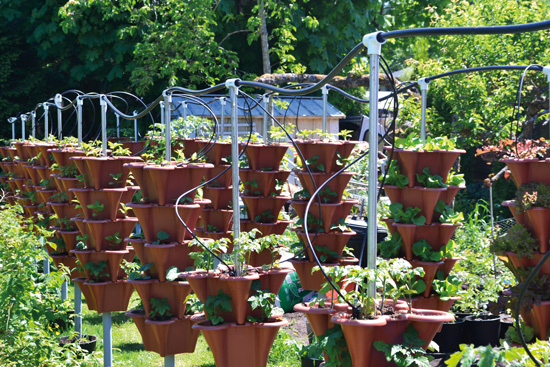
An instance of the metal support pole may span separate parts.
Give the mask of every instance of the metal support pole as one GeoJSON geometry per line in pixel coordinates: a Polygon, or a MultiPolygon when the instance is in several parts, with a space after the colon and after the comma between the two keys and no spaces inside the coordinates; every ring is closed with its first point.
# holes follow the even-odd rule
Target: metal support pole
{"type": "MultiPolygon", "coordinates": [[[[550,85],[550,65],[547,66],[543,67],[543,73],[546,74],[547,78],[547,79],[550,85]]],[[[549,131],[549,139],[550,137],[550,114],[547,121],[548,125],[549,131]]],[[[549,100],[550,102],[550,97],[549,100]]],[[[550,105],[549,108],[550,110],[550,105]]]]}
{"type": "Polygon", "coordinates": [[[166,149],[166,153],[165,157],[166,161],[170,162],[171,158],[171,111],[170,107],[172,102],[172,95],[164,93],[164,110],[165,118],[164,116],[165,126],[165,135],[166,149]]]}
{"type": "Polygon", "coordinates": [[[182,111],[182,116],[184,121],[186,120],[187,116],[187,111],[188,107],[186,102],[182,101],[181,103],[182,111]]]}
{"type": "Polygon", "coordinates": [[[15,125],[16,117],[12,117],[8,118],[8,123],[12,124],[11,125],[12,131],[12,141],[15,141],[15,125]]]}
{"type": "Polygon", "coordinates": [[[169,355],[164,358],[164,367],[175,367],[175,355],[169,355]]]}
{"type": "Polygon", "coordinates": [[[25,115],[21,115],[21,123],[22,137],[22,141],[25,141],[25,134],[26,136],[25,130],[25,126],[27,118],[25,115]]]}
{"type": "Polygon", "coordinates": [[[82,126],[83,119],[82,115],[83,111],[83,99],[80,98],[80,96],[77,96],[77,132],[78,144],[82,144],[83,137],[82,126]]]}
{"type": "Polygon", "coordinates": [[[263,128],[262,132],[264,140],[267,143],[269,141],[268,128],[268,119],[269,119],[267,111],[269,111],[269,96],[265,95],[263,97],[263,101],[265,110],[263,116],[263,128]]]}
{"type": "Polygon", "coordinates": [[[81,291],[79,286],[75,284],[74,287],[74,296],[75,318],[75,331],[78,335],[78,339],[82,338],[82,298],[81,291]]]}
{"type": "Polygon", "coordinates": [[[47,141],[49,141],[49,105],[46,103],[43,104],[43,105],[45,113],[44,123],[45,139],[47,141]]]}
{"type": "MultiPolygon", "coordinates": [[[[238,94],[238,79],[230,79],[226,81],[226,86],[229,90],[231,106],[231,117],[232,165],[232,196],[233,218],[233,236],[236,240],[240,235],[240,216],[239,193],[239,160],[238,137],[238,106],[237,102],[238,94]]],[[[242,265],[238,259],[238,255],[240,251],[240,246],[235,242],[234,247],[235,260],[234,260],[236,276],[241,276],[242,265]]]]}
{"type": "Polygon", "coordinates": [[[426,141],[426,119],[427,99],[427,93],[429,86],[429,82],[426,82],[425,78],[420,78],[422,79],[417,80],[421,90],[421,117],[420,136],[423,143],[427,142],[426,141]]]}
{"type": "Polygon", "coordinates": [[[31,132],[33,139],[37,136],[35,136],[36,130],[36,113],[37,112],[33,111],[31,113],[31,132]]]}
{"type": "Polygon", "coordinates": [[[45,275],[49,275],[50,273],[50,259],[47,255],[43,262],[43,274],[45,275]]]}
{"type": "Polygon", "coordinates": [[[68,297],[68,288],[67,281],[65,281],[62,283],[61,290],[61,300],[63,301],[67,299],[68,297]]]}
{"type": "Polygon", "coordinates": [[[58,139],[62,141],[62,112],[60,107],[62,107],[62,96],[58,93],[55,97],[56,104],[57,108],[57,119],[58,139]]]}
{"type": "MultiPolygon", "coordinates": [[[[380,32],[376,32],[367,35],[363,38],[363,42],[368,49],[368,53],[370,57],[369,110],[369,130],[368,179],[368,224],[367,267],[370,269],[376,269],[377,242],[377,217],[378,173],[377,169],[378,147],[378,99],[379,77],[379,58],[381,51],[381,42],[376,38],[380,32]]],[[[373,282],[368,289],[368,295],[372,297],[376,296],[376,284],[373,282]]]]}
{"type": "Polygon", "coordinates": [[[220,132],[219,137],[223,139],[225,127],[225,110],[226,102],[225,97],[222,97],[220,101],[221,107],[221,111],[220,128],[220,132]]]}
{"type": "MultiPolygon", "coordinates": [[[[137,119],[134,119],[134,141],[137,142],[138,140],[138,123],[137,119]]],[[[139,113],[137,111],[133,111],[133,115],[135,116],[139,113]]]]}
{"type": "Polygon", "coordinates": [[[322,92],[322,99],[323,103],[322,110],[322,127],[323,133],[327,133],[327,114],[328,96],[328,92],[327,85],[325,85],[321,88],[322,92]]]}
{"type": "Polygon", "coordinates": [[[116,115],[116,124],[117,138],[120,138],[120,116],[118,114],[114,114],[116,115]]]}
{"type": "Polygon", "coordinates": [[[104,355],[104,367],[112,367],[112,327],[111,312],[106,312],[102,314],[103,324],[103,333],[104,355]]]}
{"type": "Polygon", "coordinates": [[[102,156],[106,157],[107,155],[107,148],[108,144],[107,139],[107,105],[105,99],[105,95],[101,95],[100,98],[101,119],[102,139],[102,156]]]}
{"type": "MultiPolygon", "coordinates": [[[[165,126],[165,112],[164,114],[165,105],[164,101],[162,101],[158,104],[160,105],[161,113],[161,125],[164,126],[165,126]]],[[[160,133],[162,134],[162,130],[160,133]]]]}

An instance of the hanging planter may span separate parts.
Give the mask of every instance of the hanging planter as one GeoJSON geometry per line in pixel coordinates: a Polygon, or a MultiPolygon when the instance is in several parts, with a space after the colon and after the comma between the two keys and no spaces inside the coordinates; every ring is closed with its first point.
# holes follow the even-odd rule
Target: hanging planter
{"type": "MultiPolygon", "coordinates": [[[[322,285],[326,280],[321,271],[317,271],[312,273],[313,268],[317,266],[317,263],[304,260],[292,260],[288,262],[290,262],[293,266],[300,280],[301,285],[303,289],[317,291],[321,289],[322,285]]],[[[339,266],[338,262],[333,264],[322,264],[326,267],[339,266]]]]}
{"type": "Polygon", "coordinates": [[[219,164],[214,166],[213,168],[209,170],[207,180],[210,180],[216,177],[216,180],[215,180],[209,184],[209,187],[230,187],[232,184],[232,170],[230,165],[223,165],[219,164]],[[226,171],[219,177],[217,176],[223,172],[226,171]]]}
{"type": "MultiPolygon", "coordinates": [[[[355,173],[350,171],[346,171],[341,173],[328,183],[319,194],[320,199],[322,203],[341,203],[343,193],[350,180],[355,173]]],[[[311,172],[311,177],[308,171],[304,172],[295,171],[296,174],[304,188],[312,195],[316,190],[319,187],[329,179],[334,174],[328,173],[311,172]]],[[[315,200],[316,202],[318,200],[316,195],[315,200]]]]}
{"type": "Polygon", "coordinates": [[[152,165],[151,163],[141,162],[133,162],[131,163],[125,163],[124,166],[125,168],[129,169],[141,190],[142,194],[142,202],[145,203],[156,202],[158,199],[158,193],[152,179],[150,172],[144,170],[145,166],[152,165]]]}
{"type": "Polygon", "coordinates": [[[88,309],[96,311],[99,313],[127,311],[128,304],[134,289],[132,285],[123,280],[115,282],[89,282],[82,278],[74,279],[73,280],[79,287],[85,297],[88,309]]]}
{"type": "Polygon", "coordinates": [[[436,205],[442,192],[446,190],[445,188],[407,187],[402,189],[396,186],[385,185],[384,188],[392,203],[399,203],[403,204],[404,208],[411,207],[421,208],[419,215],[426,217],[426,224],[431,224],[433,219],[436,205]]]}
{"type": "Polygon", "coordinates": [[[77,230],[73,231],[68,231],[58,230],[57,229],[56,234],[60,235],[64,242],[66,251],[70,253],[70,251],[76,249],[76,245],[78,241],[77,238],[81,233],[81,232],[77,230]]]}
{"type": "Polygon", "coordinates": [[[240,220],[241,228],[242,232],[248,232],[252,231],[252,229],[256,228],[261,232],[261,236],[267,236],[273,234],[278,235],[282,235],[288,226],[293,221],[289,220],[279,220],[275,223],[259,223],[253,222],[249,220],[240,220]]]}
{"type": "Polygon", "coordinates": [[[186,269],[193,266],[194,260],[189,257],[189,253],[200,251],[199,246],[189,246],[190,241],[186,241],[183,243],[174,242],[166,244],[154,244],[148,243],[141,246],[135,246],[136,252],[142,263],[143,264],[152,263],[155,265],[148,271],[152,276],[156,277],[162,282],[166,282],[166,272],[170,267],[174,266],[182,270],[186,269]]]}
{"type": "MultiPolygon", "coordinates": [[[[310,206],[308,217],[311,222],[307,224],[310,231],[316,231],[320,229],[325,233],[329,233],[333,225],[338,225],[340,221],[346,218],[353,206],[358,203],[358,200],[347,200],[341,203],[333,204],[315,203],[310,206]],[[319,220],[319,204],[321,207],[321,211],[320,222],[319,220]]],[[[303,220],[307,204],[307,201],[301,201],[293,200],[289,202],[296,211],[299,217],[303,220]]]]}
{"type": "Polygon", "coordinates": [[[247,146],[245,153],[248,159],[251,170],[256,171],[278,171],[280,164],[286,153],[291,146],[285,143],[261,144],[250,143],[247,146]]]}
{"type": "Polygon", "coordinates": [[[505,163],[508,168],[517,187],[530,182],[538,182],[548,184],[550,184],[550,174],[548,173],[550,168],[550,159],[540,160],[536,158],[522,158],[520,159],[514,158],[502,159],[501,162],[505,163]]]}
{"type": "Polygon", "coordinates": [[[130,251],[128,250],[109,251],[77,250],[72,250],[71,254],[75,255],[84,268],[85,277],[87,281],[101,282],[109,280],[114,282],[125,277],[126,275],[120,266],[123,259],[130,262],[133,261],[134,255],[134,250],[130,251]]]}
{"type": "Polygon", "coordinates": [[[421,261],[413,259],[414,260],[408,260],[412,267],[415,268],[420,267],[424,269],[424,275],[422,278],[426,284],[426,288],[423,293],[424,297],[429,297],[431,289],[432,283],[435,277],[437,272],[440,268],[444,266],[444,261],[435,262],[421,261]]]}
{"type": "Polygon", "coordinates": [[[120,188],[125,186],[129,173],[129,169],[123,164],[142,160],[138,157],[126,157],[122,156],[112,157],[96,157],[90,156],[81,158],[82,161],[87,162],[88,170],[80,174],[85,174],[89,187],[97,190],[104,188],[120,188]]]}
{"type": "Polygon", "coordinates": [[[427,225],[420,225],[397,223],[393,222],[392,227],[398,231],[403,243],[407,260],[412,260],[414,256],[412,248],[413,244],[418,241],[424,239],[429,243],[434,251],[438,251],[449,242],[458,227],[462,226],[462,224],[434,223],[427,225]]]}
{"type": "Polygon", "coordinates": [[[136,218],[127,218],[123,219],[118,219],[114,221],[108,220],[84,220],[81,222],[75,222],[80,229],[83,235],[88,235],[87,245],[89,249],[95,249],[95,251],[114,250],[121,250],[125,249],[126,243],[122,240],[130,235],[138,221],[136,218]],[[86,229],[82,228],[84,224],[86,229]]]}
{"type": "Polygon", "coordinates": [[[114,221],[117,218],[121,200],[123,193],[127,191],[127,188],[102,189],[82,189],[75,188],[68,190],[75,194],[76,198],[79,201],[85,220],[110,220],[114,221]]]}
{"type": "MultiPolygon", "coordinates": [[[[512,252],[505,252],[506,255],[510,260],[516,269],[522,268],[531,268],[537,265],[541,260],[544,256],[544,254],[537,253],[533,253],[531,257],[524,256],[520,257],[516,253],[512,252]]],[[[547,260],[542,266],[539,271],[539,274],[546,274],[550,275],[550,264],[547,260]]]]}
{"type": "MultiPolygon", "coordinates": [[[[324,255],[328,258],[324,262],[328,263],[338,261],[342,256],[343,251],[350,238],[357,234],[355,231],[348,231],[342,232],[334,230],[328,233],[309,233],[309,237],[317,256],[320,260],[324,255]]],[[[298,232],[297,235],[302,241],[306,250],[309,261],[313,262],[315,259],[311,250],[307,243],[306,234],[303,232],[298,232]]]]}
{"type": "Polygon", "coordinates": [[[220,232],[227,233],[231,229],[233,214],[233,210],[222,210],[204,209],[200,215],[204,230],[205,229],[209,232],[220,232]]]}
{"type": "Polygon", "coordinates": [[[321,308],[318,304],[312,306],[308,306],[303,303],[299,303],[294,306],[294,311],[299,312],[305,314],[314,334],[318,337],[325,334],[327,330],[333,328],[334,324],[331,319],[333,315],[339,312],[335,309],[328,307],[321,308]]]}
{"type": "Polygon", "coordinates": [[[206,206],[206,209],[212,209],[216,210],[229,209],[232,199],[232,186],[228,187],[203,187],[203,196],[211,201],[211,204],[206,206]]]}
{"type": "Polygon", "coordinates": [[[256,170],[258,171],[247,169],[240,169],[239,172],[240,179],[243,186],[243,194],[250,196],[256,196],[271,197],[280,195],[283,187],[283,183],[287,180],[291,170],[267,171],[256,170]]]}
{"type": "Polygon", "coordinates": [[[81,209],[77,208],[76,204],[58,203],[48,202],[48,203],[54,211],[58,218],[58,222],[62,230],[74,230],[74,223],[71,219],[81,214],[81,209]]]}
{"type": "Polygon", "coordinates": [[[440,296],[436,295],[431,295],[428,297],[420,296],[412,298],[412,304],[413,308],[433,310],[437,310],[445,312],[449,312],[455,302],[461,298],[459,297],[450,297],[446,300],[442,300],[440,296]]]}
{"type": "Polygon", "coordinates": [[[324,141],[302,140],[296,142],[297,147],[302,153],[311,171],[318,172],[332,173],[337,171],[342,168],[342,164],[337,164],[344,161],[348,158],[356,144],[356,142],[348,141],[324,141]]]}
{"type": "Polygon", "coordinates": [[[276,223],[278,218],[279,213],[285,204],[290,200],[290,196],[261,197],[247,196],[240,196],[244,202],[248,214],[248,218],[254,222],[269,223],[276,223]]]}
{"type": "Polygon", "coordinates": [[[152,317],[151,312],[151,298],[160,299],[167,298],[167,303],[170,307],[170,314],[179,319],[185,318],[186,306],[186,297],[190,294],[191,290],[188,282],[184,281],[179,281],[161,282],[158,280],[132,280],[134,281],[127,281],[134,286],[142,301],[147,317],[152,317]]]}
{"type": "Polygon", "coordinates": [[[50,255],[54,263],[59,270],[60,268],[61,263],[62,264],[72,271],[70,272],[71,277],[78,277],[76,278],[84,277],[84,273],[83,273],[79,271],[76,262],[77,258],[73,256],[63,255],[50,255]]]}

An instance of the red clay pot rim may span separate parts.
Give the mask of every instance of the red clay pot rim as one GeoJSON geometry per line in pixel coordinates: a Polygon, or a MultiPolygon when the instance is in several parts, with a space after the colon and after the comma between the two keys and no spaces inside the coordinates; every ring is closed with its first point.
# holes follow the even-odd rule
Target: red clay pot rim
{"type": "Polygon", "coordinates": [[[206,212],[229,212],[233,213],[233,209],[220,209],[216,210],[211,208],[210,209],[206,208],[201,211],[206,212]]]}
{"type": "MultiPolygon", "coordinates": [[[[161,208],[168,207],[174,209],[176,205],[174,204],[159,205],[156,203],[129,203],[125,206],[132,208],[142,208],[161,207],[161,208]]],[[[196,203],[192,203],[194,204],[178,204],[177,207],[180,208],[187,208],[192,209],[201,207],[200,206],[200,204],[196,203]]],[[[206,210],[208,209],[203,209],[206,210]]]]}
{"type": "Polygon", "coordinates": [[[82,253],[95,253],[114,254],[128,254],[129,252],[129,250],[105,250],[101,251],[89,250],[79,250],[75,249],[70,251],[70,253],[75,253],[73,254],[82,253]]]}
{"type": "Polygon", "coordinates": [[[373,319],[361,320],[363,319],[350,319],[348,314],[338,313],[331,317],[331,321],[334,323],[353,326],[385,326],[389,320],[383,316],[377,316],[373,319]]]}
{"type": "Polygon", "coordinates": [[[308,306],[301,302],[293,306],[294,311],[303,313],[320,314],[332,314],[338,311],[332,308],[319,308],[318,305],[308,306]]]}
{"type": "MultiPolygon", "coordinates": [[[[316,262],[311,262],[308,260],[288,260],[288,262],[293,263],[306,263],[313,264],[316,266],[318,266],[316,262]]],[[[321,263],[321,265],[330,267],[335,266],[340,266],[340,264],[338,263],[321,263]]]]}
{"type": "MultiPolygon", "coordinates": [[[[288,143],[280,142],[272,142],[268,143],[249,143],[248,146],[257,147],[262,147],[267,146],[265,147],[276,146],[284,146],[289,148],[293,146],[292,145],[288,143]]],[[[242,145],[244,144],[242,143],[238,143],[242,145]]]]}
{"type": "MultiPolygon", "coordinates": [[[[331,230],[333,231],[327,233],[319,232],[312,232],[308,233],[309,237],[313,237],[320,236],[318,237],[327,236],[341,235],[346,236],[352,236],[357,234],[355,231],[351,230],[347,230],[343,232],[336,230],[331,230]]],[[[294,230],[297,232],[297,235],[306,235],[306,233],[297,228],[291,230],[294,230]]]]}
{"type": "Polygon", "coordinates": [[[455,321],[455,316],[447,312],[436,310],[420,309],[412,308],[412,313],[407,314],[407,318],[411,321],[435,322],[444,322],[455,321]],[[432,319],[437,316],[437,320],[432,319]]]}
{"type": "Polygon", "coordinates": [[[460,154],[466,153],[466,151],[462,149],[446,150],[438,149],[440,150],[432,150],[428,151],[424,150],[417,150],[401,148],[395,148],[391,146],[384,146],[383,149],[385,150],[389,150],[394,149],[395,152],[401,152],[399,151],[407,152],[428,153],[434,152],[441,153],[462,153],[460,154]]]}
{"type": "Polygon", "coordinates": [[[278,220],[277,222],[273,223],[257,223],[253,222],[248,219],[241,219],[240,222],[243,223],[243,222],[248,223],[248,222],[262,225],[263,226],[274,226],[278,225],[282,223],[286,223],[290,224],[294,222],[293,221],[289,219],[290,220],[278,220]]]}
{"type": "MultiPolygon", "coordinates": [[[[142,161],[142,157],[126,156],[103,156],[99,157],[93,156],[83,156],[78,159],[85,160],[94,160],[103,161],[114,160],[128,160],[134,162],[142,161]]],[[[68,158],[72,160],[73,157],[68,158]]]]}
{"type": "Polygon", "coordinates": [[[147,318],[145,321],[146,324],[161,325],[170,325],[175,323],[178,319],[175,317],[171,317],[170,319],[166,320],[158,321],[147,318]]]}
{"type": "Polygon", "coordinates": [[[129,189],[125,187],[123,188],[104,188],[100,189],[86,188],[70,188],[69,191],[86,192],[125,192],[129,189]]]}
{"type": "MultiPolygon", "coordinates": [[[[335,174],[336,173],[316,172],[312,172],[304,171],[300,169],[293,169],[292,172],[298,175],[300,175],[309,176],[310,174],[313,176],[319,176],[323,175],[330,176],[334,176],[335,174]]],[[[355,175],[357,173],[355,172],[346,170],[338,174],[338,175],[351,176],[355,175]]]]}
{"type": "Polygon", "coordinates": [[[138,222],[138,219],[134,217],[127,217],[125,218],[117,218],[117,219],[113,221],[108,219],[102,220],[90,220],[84,219],[83,222],[86,223],[97,223],[124,222],[138,222]]]}
{"type": "Polygon", "coordinates": [[[442,227],[458,227],[456,228],[463,226],[463,224],[461,223],[454,224],[448,223],[437,223],[437,222],[429,224],[422,225],[408,224],[393,222],[392,225],[396,227],[429,227],[433,226],[442,227]]]}
{"type": "Polygon", "coordinates": [[[196,323],[192,327],[196,329],[203,330],[223,330],[228,328],[241,327],[259,327],[263,328],[276,327],[281,327],[287,325],[288,321],[284,319],[280,320],[276,320],[269,322],[255,323],[245,322],[244,324],[240,325],[236,323],[232,322],[225,323],[217,325],[203,325],[208,322],[210,322],[207,320],[196,323]]]}
{"type": "MultiPolygon", "coordinates": [[[[202,189],[220,190],[232,190],[232,186],[226,187],[212,187],[206,186],[202,189]]],[[[210,199],[205,199],[208,200],[210,199]]]]}
{"type": "MultiPolygon", "coordinates": [[[[350,199],[337,203],[322,203],[314,202],[311,207],[320,205],[323,206],[338,206],[346,204],[355,204],[359,203],[359,200],[355,199],[350,199]]],[[[298,203],[304,205],[305,203],[306,205],[309,200],[290,200],[290,204],[298,203]]]]}
{"type": "Polygon", "coordinates": [[[220,274],[219,279],[223,281],[233,281],[252,280],[256,280],[260,278],[259,274],[257,273],[254,273],[246,275],[237,277],[238,276],[231,276],[227,274],[220,274]]]}
{"type": "MultiPolygon", "coordinates": [[[[288,195],[289,196],[281,195],[272,197],[270,196],[265,196],[267,197],[261,196],[253,196],[241,195],[241,198],[245,198],[254,200],[267,199],[265,198],[274,199],[281,199],[290,200],[292,196],[288,195]]],[[[206,208],[205,210],[207,210],[206,208]]]]}
{"type": "Polygon", "coordinates": [[[384,187],[389,188],[393,188],[401,190],[406,190],[404,189],[411,190],[430,191],[445,191],[448,189],[446,188],[430,188],[419,186],[409,187],[405,187],[402,189],[397,186],[393,185],[384,185],[384,187]]]}
{"type": "MultiPolygon", "coordinates": [[[[58,259],[71,258],[72,258],[76,259],[77,258],[72,256],[66,255],[58,255],[52,254],[54,255],[49,255],[50,257],[58,259]]],[[[85,279],[84,277],[83,279],[85,279]]]]}
{"type": "Polygon", "coordinates": [[[535,162],[550,162],[550,158],[546,158],[541,160],[536,158],[504,158],[499,160],[501,162],[508,163],[506,162],[519,163],[524,162],[528,163],[535,162]]]}
{"type": "Polygon", "coordinates": [[[78,230],[73,231],[57,230],[58,233],[63,234],[76,234],[81,232],[78,230]]]}
{"type": "MultiPolygon", "coordinates": [[[[188,164],[184,164],[180,166],[173,164],[165,166],[157,165],[151,165],[144,167],[144,169],[151,170],[168,170],[170,171],[183,169],[188,168],[213,168],[214,166],[213,164],[209,163],[192,163],[188,164]]],[[[177,162],[173,162],[176,163],[177,165],[177,162]]]]}
{"type": "Polygon", "coordinates": [[[412,267],[414,262],[414,264],[425,265],[436,265],[434,264],[443,265],[444,263],[444,261],[432,262],[433,261],[424,261],[414,259],[410,260],[406,260],[410,263],[412,267]]]}

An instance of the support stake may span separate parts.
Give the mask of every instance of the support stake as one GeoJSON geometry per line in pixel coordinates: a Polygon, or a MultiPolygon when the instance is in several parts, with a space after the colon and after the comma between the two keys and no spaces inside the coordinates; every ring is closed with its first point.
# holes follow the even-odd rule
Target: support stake
{"type": "Polygon", "coordinates": [[[427,98],[427,93],[429,86],[429,82],[426,82],[425,78],[420,78],[422,79],[417,80],[421,90],[421,123],[420,136],[423,143],[427,142],[426,141],[426,120],[427,98]]]}
{"type": "Polygon", "coordinates": [[[165,140],[166,154],[165,158],[169,163],[171,159],[171,112],[170,108],[172,101],[172,94],[163,93],[164,95],[164,110],[165,118],[164,116],[165,126],[165,140]]]}
{"type": "Polygon", "coordinates": [[[80,98],[80,96],[77,96],[77,134],[79,145],[81,145],[83,137],[82,136],[82,115],[83,103],[83,99],[80,98]]]}
{"type": "Polygon", "coordinates": [[[61,300],[64,301],[68,298],[68,286],[67,281],[65,281],[62,283],[61,290],[61,300]]]}
{"type": "MultiPolygon", "coordinates": [[[[550,83],[550,65],[543,67],[543,73],[546,74],[548,82],[550,83]]],[[[550,114],[548,120],[549,136],[550,139],[550,114]]],[[[550,97],[549,100],[550,102],[550,97]]],[[[549,108],[550,110],[550,105],[549,108]]]]}
{"type": "Polygon", "coordinates": [[[35,136],[36,130],[36,112],[33,110],[31,113],[31,132],[33,139],[37,136],[35,136]]]}
{"type": "MultiPolygon", "coordinates": [[[[370,269],[376,269],[377,240],[377,215],[378,173],[377,175],[378,167],[377,161],[378,155],[378,106],[379,70],[379,56],[381,52],[381,45],[385,42],[380,42],[377,37],[380,32],[376,32],[367,35],[363,38],[363,42],[368,49],[368,53],[370,57],[369,110],[369,126],[368,183],[368,224],[367,267],[370,269]]],[[[375,297],[376,293],[376,286],[374,283],[369,285],[368,292],[368,296],[375,297]]]]}
{"type": "Polygon", "coordinates": [[[106,312],[102,314],[103,326],[103,333],[104,355],[104,367],[112,367],[112,327],[111,312],[106,312]]]}
{"type": "MultiPolygon", "coordinates": [[[[233,217],[233,236],[236,240],[240,235],[240,216],[239,193],[239,160],[238,137],[238,106],[237,102],[238,94],[238,83],[239,79],[230,79],[226,81],[226,85],[229,89],[231,105],[231,121],[232,161],[232,195],[233,217]]],[[[235,258],[234,260],[236,276],[241,276],[241,269],[242,265],[238,257],[240,250],[240,246],[235,242],[234,247],[235,258]]]]}
{"type": "MultiPolygon", "coordinates": [[[[138,123],[137,118],[134,118],[134,141],[137,142],[138,140],[138,123]]],[[[135,111],[133,111],[133,115],[136,116],[138,115],[138,113],[135,109],[135,111]]]]}
{"type": "Polygon", "coordinates": [[[62,103],[62,96],[59,94],[55,95],[55,99],[57,110],[58,139],[62,141],[62,109],[61,111],[62,103]]]}
{"type": "Polygon", "coordinates": [[[49,105],[46,103],[43,104],[43,105],[45,113],[44,123],[45,139],[47,141],[49,141],[49,105]]]}
{"type": "Polygon", "coordinates": [[[102,139],[102,156],[106,157],[107,155],[107,126],[106,128],[107,122],[107,105],[105,99],[105,95],[101,95],[100,98],[101,117],[102,139]]]}
{"type": "Polygon", "coordinates": [[[78,335],[78,338],[81,339],[82,337],[82,298],[81,291],[79,286],[75,284],[74,287],[74,296],[75,318],[75,331],[78,335]]]}
{"type": "Polygon", "coordinates": [[[221,109],[221,115],[220,128],[220,132],[219,137],[222,138],[223,138],[225,131],[225,110],[226,102],[225,97],[223,97],[220,99],[221,109]]]}
{"type": "Polygon", "coordinates": [[[115,113],[116,117],[116,124],[117,138],[120,138],[120,115],[116,114],[115,113]]]}
{"type": "Polygon", "coordinates": [[[270,100],[269,96],[265,95],[263,97],[264,108],[265,108],[263,115],[263,128],[262,132],[265,144],[269,141],[268,128],[268,116],[267,111],[269,111],[269,100],[270,100]]]}
{"type": "Polygon", "coordinates": [[[325,85],[321,88],[322,92],[322,100],[323,104],[322,109],[322,127],[323,133],[327,133],[327,117],[328,97],[328,90],[327,85],[325,85]]]}
{"type": "Polygon", "coordinates": [[[175,367],[175,355],[169,355],[164,358],[164,367],[175,367]]]}
{"type": "Polygon", "coordinates": [[[27,116],[25,115],[21,115],[21,124],[22,136],[22,140],[25,141],[25,126],[27,118],[27,116]]]}

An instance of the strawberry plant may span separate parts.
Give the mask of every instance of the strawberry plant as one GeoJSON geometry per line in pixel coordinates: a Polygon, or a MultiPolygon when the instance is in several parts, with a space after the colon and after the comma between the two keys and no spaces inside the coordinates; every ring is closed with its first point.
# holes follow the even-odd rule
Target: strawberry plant
{"type": "Polygon", "coordinates": [[[261,316],[258,318],[252,316],[248,316],[248,321],[253,322],[264,322],[276,315],[281,316],[284,312],[283,310],[275,306],[275,294],[264,291],[259,290],[249,297],[248,302],[251,306],[253,311],[254,310],[259,308],[261,311],[261,316]]]}
{"type": "Polygon", "coordinates": [[[217,295],[209,295],[204,306],[204,311],[205,309],[207,319],[213,324],[211,325],[217,325],[223,323],[224,321],[223,317],[220,316],[220,313],[225,312],[232,312],[232,307],[230,303],[231,297],[223,292],[222,290],[219,290],[217,295]]]}
{"type": "Polygon", "coordinates": [[[158,321],[161,321],[170,319],[172,315],[170,306],[168,302],[168,298],[156,298],[152,297],[150,300],[151,305],[151,309],[149,314],[151,319],[158,321]]]}
{"type": "Polygon", "coordinates": [[[99,213],[101,213],[104,209],[104,204],[102,204],[98,201],[100,200],[97,200],[92,204],[87,205],[87,208],[91,210],[92,210],[92,217],[98,217],[99,213]]]}

